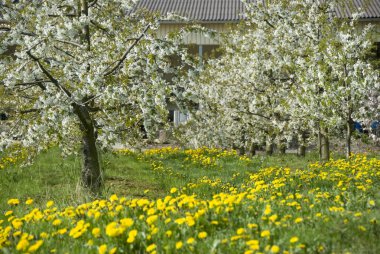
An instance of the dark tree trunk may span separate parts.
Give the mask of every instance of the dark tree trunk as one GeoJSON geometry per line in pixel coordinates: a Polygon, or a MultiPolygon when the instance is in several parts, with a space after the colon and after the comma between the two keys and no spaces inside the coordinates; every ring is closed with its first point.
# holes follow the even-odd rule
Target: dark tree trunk
{"type": "Polygon", "coordinates": [[[245,156],[245,148],[246,147],[242,146],[240,147],[239,147],[238,151],[239,155],[243,156],[244,154],[245,156]]]}
{"type": "Polygon", "coordinates": [[[81,184],[87,189],[91,191],[91,193],[96,195],[100,193],[103,181],[102,176],[99,159],[98,152],[96,144],[96,132],[94,127],[94,123],[90,114],[88,110],[85,106],[74,104],[74,111],[77,115],[79,119],[81,124],[82,138],[82,149],[83,161],[81,175],[81,184]]]}
{"type": "MultiPolygon", "coordinates": [[[[78,117],[81,123],[82,139],[82,144],[83,162],[81,176],[81,182],[83,186],[87,189],[91,191],[91,193],[96,195],[100,194],[103,181],[102,176],[100,165],[98,152],[96,144],[96,134],[95,125],[86,105],[73,104],[74,110],[78,117]]],[[[81,35],[82,42],[85,46],[85,51],[91,51],[91,43],[90,26],[86,23],[82,28],[82,37],[81,35]]],[[[80,16],[89,16],[89,0],[80,0],[80,16]]],[[[83,101],[86,102],[90,98],[84,98],[83,101]]],[[[87,71],[91,70],[90,69],[90,65],[87,66],[87,71]]]]}
{"type": "Polygon", "coordinates": [[[273,137],[268,135],[266,139],[266,147],[265,152],[266,150],[266,155],[270,156],[273,155],[274,150],[274,146],[273,142],[274,138],[273,137]]]}
{"type": "Polygon", "coordinates": [[[233,150],[236,150],[237,154],[240,155],[244,155],[245,153],[245,147],[243,146],[239,146],[233,145],[233,150]]]}
{"type": "Polygon", "coordinates": [[[91,130],[87,130],[83,131],[83,140],[82,138],[83,146],[83,162],[81,174],[81,181],[83,186],[88,189],[93,193],[96,194],[100,192],[102,185],[102,176],[100,166],[98,153],[96,143],[96,138],[93,129],[91,130]]]}
{"type": "Polygon", "coordinates": [[[240,137],[240,143],[237,151],[240,156],[245,155],[246,151],[246,132],[243,128],[243,130],[240,137]]]}
{"type": "Polygon", "coordinates": [[[350,156],[352,151],[351,147],[351,143],[353,128],[354,122],[350,115],[346,125],[346,157],[348,160],[350,156]]]}
{"type": "Polygon", "coordinates": [[[249,150],[249,156],[255,156],[256,154],[257,146],[255,142],[252,142],[252,143],[249,150]]]}
{"type": "Polygon", "coordinates": [[[302,132],[300,136],[300,140],[299,142],[300,144],[298,150],[298,155],[302,157],[305,157],[306,155],[306,133],[304,132],[302,132]]]}
{"type": "Polygon", "coordinates": [[[286,153],[286,139],[281,139],[279,143],[279,153],[282,155],[286,153]]]}
{"type": "Polygon", "coordinates": [[[318,148],[319,160],[322,161],[322,135],[320,127],[319,126],[318,135],[318,148]]]}
{"type": "Polygon", "coordinates": [[[330,147],[328,134],[328,130],[327,128],[323,128],[321,132],[321,161],[328,161],[330,158],[330,147]]]}

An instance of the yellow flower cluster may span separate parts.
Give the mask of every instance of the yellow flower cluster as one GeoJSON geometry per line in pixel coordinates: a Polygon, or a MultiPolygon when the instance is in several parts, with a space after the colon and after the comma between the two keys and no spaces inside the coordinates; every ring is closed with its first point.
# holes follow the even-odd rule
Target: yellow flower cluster
{"type": "Polygon", "coordinates": [[[4,169],[15,164],[26,160],[28,152],[24,149],[22,148],[18,145],[14,145],[14,146],[9,148],[4,154],[0,154],[0,170],[4,169]]]}
{"type": "Polygon", "coordinates": [[[217,165],[218,160],[222,159],[231,158],[237,158],[237,154],[235,150],[224,150],[217,148],[213,148],[201,147],[203,148],[185,150],[184,153],[188,156],[184,159],[187,161],[190,161],[192,164],[201,166],[202,167],[216,167],[217,165]]]}
{"type": "Polygon", "coordinates": [[[11,157],[6,157],[0,158],[0,170],[15,164],[18,162],[23,160],[25,158],[22,156],[9,156],[11,157]]]}
{"type": "MultiPolygon", "coordinates": [[[[375,242],[378,230],[378,192],[380,185],[380,160],[357,155],[349,160],[337,160],[322,164],[311,164],[308,169],[300,170],[273,167],[260,169],[256,172],[247,173],[243,183],[238,186],[231,185],[223,191],[213,193],[212,198],[203,198],[191,193],[185,194],[178,191],[179,186],[174,186],[167,196],[153,200],[142,198],[130,199],[113,195],[107,200],[98,200],[77,206],[58,209],[51,202],[44,210],[39,208],[19,210],[25,201],[11,198],[8,202],[10,208],[16,208],[0,216],[0,251],[30,253],[38,250],[42,253],[54,252],[58,246],[70,246],[61,252],[80,253],[187,253],[270,253],[354,253],[361,244],[355,245],[358,235],[363,239],[368,239],[367,243],[375,242]]],[[[203,183],[212,189],[224,183],[203,178],[203,183]]],[[[372,249],[361,249],[362,252],[376,251],[372,249]]],[[[191,190],[195,193],[197,189],[196,183],[191,190]]]]}
{"type": "Polygon", "coordinates": [[[121,149],[118,149],[117,152],[118,154],[125,155],[133,155],[135,154],[132,150],[125,148],[121,149]]]}
{"type": "Polygon", "coordinates": [[[152,149],[146,150],[142,153],[146,156],[157,156],[162,157],[170,155],[175,155],[179,153],[180,151],[181,150],[177,147],[161,147],[163,148],[152,149]]]}

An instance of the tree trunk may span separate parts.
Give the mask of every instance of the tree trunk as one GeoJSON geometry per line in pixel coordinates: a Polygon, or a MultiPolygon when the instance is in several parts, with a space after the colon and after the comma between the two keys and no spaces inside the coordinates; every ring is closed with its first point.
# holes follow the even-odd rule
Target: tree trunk
{"type": "Polygon", "coordinates": [[[351,154],[351,143],[353,128],[354,121],[353,120],[350,116],[349,118],[346,125],[346,157],[348,160],[351,154]]]}
{"type": "Polygon", "coordinates": [[[256,154],[256,152],[257,146],[255,142],[252,142],[252,143],[249,150],[249,155],[251,156],[255,156],[256,154]]]}
{"type": "Polygon", "coordinates": [[[245,155],[245,147],[244,146],[240,146],[238,149],[238,154],[241,156],[245,155]]]}
{"type": "Polygon", "coordinates": [[[302,157],[305,157],[306,155],[306,133],[303,131],[300,136],[300,142],[298,150],[298,155],[302,157]]]}
{"type": "MultiPolygon", "coordinates": [[[[90,51],[91,47],[90,28],[88,24],[87,24],[83,26],[82,31],[83,35],[82,36],[83,41],[86,45],[86,50],[89,51],[90,51]]],[[[81,8],[80,15],[83,16],[88,16],[89,11],[88,0],[81,0],[80,2],[81,8]]]]}
{"type": "MultiPolygon", "coordinates": [[[[96,136],[95,125],[87,107],[82,105],[75,104],[73,107],[75,112],[78,116],[80,120],[81,124],[82,138],[83,166],[82,164],[81,180],[82,186],[91,191],[91,193],[96,195],[100,194],[103,181],[102,176],[100,165],[98,152],[96,144],[96,136]]],[[[87,23],[82,28],[82,34],[81,38],[84,45],[85,43],[85,50],[90,52],[91,48],[91,44],[90,27],[87,23]]],[[[89,16],[89,0],[80,0],[80,16],[89,16]]],[[[87,71],[91,70],[90,69],[90,65],[87,66],[87,71]]],[[[83,101],[88,101],[88,98],[84,98],[83,101]]]]}
{"type": "Polygon", "coordinates": [[[94,126],[94,123],[88,110],[85,106],[74,104],[74,111],[78,117],[80,121],[81,125],[82,137],[82,150],[83,160],[81,176],[81,184],[87,189],[91,191],[91,193],[96,195],[100,193],[103,181],[102,176],[99,159],[98,152],[96,144],[96,134],[94,126]]]}
{"type": "Polygon", "coordinates": [[[320,127],[319,126],[318,135],[318,148],[319,160],[322,161],[322,135],[320,127]]]}
{"type": "Polygon", "coordinates": [[[273,155],[274,147],[273,141],[273,137],[269,136],[267,136],[266,141],[266,155],[270,156],[273,155]]]}
{"type": "Polygon", "coordinates": [[[286,153],[286,139],[281,139],[279,143],[279,152],[282,156],[283,155],[286,153]]]}
{"type": "Polygon", "coordinates": [[[328,130],[327,128],[323,128],[321,131],[321,161],[328,161],[330,158],[330,150],[329,143],[328,130]]]}
{"type": "Polygon", "coordinates": [[[82,138],[83,146],[83,162],[81,176],[82,185],[86,188],[90,190],[93,194],[97,194],[100,192],[102,185],[102,176],[100,166],[98,153],[96,145],[96,139],[95,134],[93,130],[84,130],[83,133],[83,140],[82,138]]]}
{"type": "Polygon", "coordinates": [[[245,155],[246,151],[246,132],[243,128],[243,130],[240,137],[240,143],[238,149],[238,154],[242,156],[245,155]]]}

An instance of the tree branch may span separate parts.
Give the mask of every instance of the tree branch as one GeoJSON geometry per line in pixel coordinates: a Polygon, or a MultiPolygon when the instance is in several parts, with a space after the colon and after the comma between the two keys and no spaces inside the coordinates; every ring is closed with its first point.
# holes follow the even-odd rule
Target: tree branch
{"type": "Polygon", "coordinates": [[[144,36],[146,32],[147,32],[150,27],[150,25],[148,25],[144,30],[142,33],[134,42],[126,51],[123,55],[117,62],[116,66],[115,66],[110,70],[107,72],[105,71],[111,67],[112,66],[106,67],[108,68],[104,71],[105,73],[103,74],[105,77],[110,75],[119,68],[126,58],[131,51],[144,36]]]}
{"type": "Polygon", "coordinates": [[[75,58],[75,56],[74,56],[68,52],[56,46],[53,46],[54,48],[63,53],[73,58],[75,58]]]}
{"type": "Polygon", "coordinates": [[[26,114],[31,113],[39,112],[42,110],[40,109],[27,109],[29,110],[16,111],[16,113],[22,114],[26,114]]]}
{"type": "Polygon", "coordinates": [[[56,87],[64,92],[67,96],[71,98],[72,96],[72,95],[65,87],[61,86],[57,79],[55,79],[52,75],[41,63],[38,58],[33,55],[30,51],[29,49],[26,53],[27,53],[30,58],[36,62],[40,69],[49,79],[56,87]]]}
{"type": "MultiPolygon", "coordinates": [[[[0,31],[10,32],[12,29],[13,28],[7,27],[0,27],[0,31]]],[[[33,37],[37,35],[35,33],[27,32],[21,32],[22,35],[31,36],[33,37]]]]}

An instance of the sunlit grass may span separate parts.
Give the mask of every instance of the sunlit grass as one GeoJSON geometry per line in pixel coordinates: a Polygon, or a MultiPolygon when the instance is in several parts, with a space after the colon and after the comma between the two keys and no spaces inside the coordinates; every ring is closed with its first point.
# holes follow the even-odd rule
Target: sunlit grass
{"type": "Polygon", "coordinates": [[[1,171],[0,244],[4,253],[30,252],[53,253],[271,253],[380,253],[380,248],[377,242],[380,235],[379,221],[380,215],[380,160],[360,155],[353,157],[349,160],[336,159],[324,164],[316,163],[312,154],[305,158],[289,155],[271,157],[240,157],[235,152],[206,148],[184,151],[177,149],[166,148],[151,150],[137,154],[126,150],[102,155],[105,178],[104,199],[79,202],[75,191],[79,175],[80,161],[74,157],[59,159],[58,151],[54,149],[40,156],[33,166],[22,168],[9,168],[1,171]]]}

